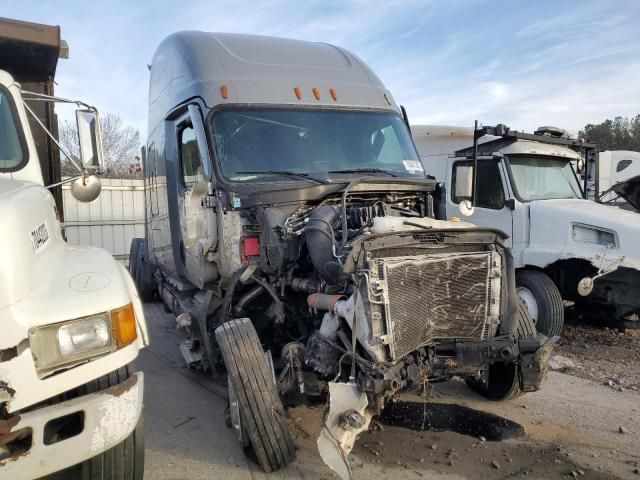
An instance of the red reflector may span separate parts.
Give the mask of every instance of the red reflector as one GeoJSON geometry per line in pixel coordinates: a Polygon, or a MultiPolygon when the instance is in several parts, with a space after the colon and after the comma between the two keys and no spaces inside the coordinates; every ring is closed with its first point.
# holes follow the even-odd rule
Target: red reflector
{"type": "Polygon", "coordinates": [[[258,237],[247,237],[243,239],[242,246],[242,257],[259,256],[260,254],[260,245],[258,237]]]}

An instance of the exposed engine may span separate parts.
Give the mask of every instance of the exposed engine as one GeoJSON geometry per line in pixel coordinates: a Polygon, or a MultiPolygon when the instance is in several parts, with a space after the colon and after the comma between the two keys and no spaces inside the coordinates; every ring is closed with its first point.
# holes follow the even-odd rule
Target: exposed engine
{"type": "Polygon", "coordinates": [[[320,394],[326,392],[328,380],[353,378],[369,396],[369,402],[379,412],[387,396],[407,387],[423,388],[427,382],[462,373],[475,374],[481,366],[465,363],[463,372],[457,364],[456,342],[466,339],[482,340],[495,334],[499,322],[501,302],[502,253],[496,249],[494,234],[482,239],[464,240],[469,223],[434,220],[430,195],[422,193],[394,194],[376,194],[330,197],[315,205],[257,208],[246,214],[245,235],[242,241],[244,272],[233,288],[233,316],[250,316],[263,339],[271,339],[270,350],[282,354],[275,358],[281,393],[320,394]]]}

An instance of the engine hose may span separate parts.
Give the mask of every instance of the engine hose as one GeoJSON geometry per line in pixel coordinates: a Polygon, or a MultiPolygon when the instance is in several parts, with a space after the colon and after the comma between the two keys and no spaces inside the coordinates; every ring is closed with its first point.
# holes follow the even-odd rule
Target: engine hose
{"type": "Polygon", "coordinates": [[[260,285],[270,294],[273,299],[276,306],[276,318],[275,322],[279,324],[283,324],[285,320],[284,305],[282,301],[278,296],[276,291],[271,285],[261,278],[254,275],[250,278],[260,285]]]}
{"type": "Polygon", "coordinates": [[[340,282],[341,278],[342,266],[336,259],[334,254],[336,245],[334,234],[334,228],[338,227],[340,219],[340,212],[337,207],[325,205],[317,208],[309,215],[309,220],[308,224],[305,228],[305,235],[308,249],[313,264],[320,277],[330,285],[334,285],[340,282]]]}
{"type": "Polygon", "coordinates": [[[248,304],[254,300],[264,291],[264,287],[262,285],[258,285],[248,291],[237,301],[233,307],[233,310],[236,315],[240,315],[244,310],[247,304],[248,304]]]}

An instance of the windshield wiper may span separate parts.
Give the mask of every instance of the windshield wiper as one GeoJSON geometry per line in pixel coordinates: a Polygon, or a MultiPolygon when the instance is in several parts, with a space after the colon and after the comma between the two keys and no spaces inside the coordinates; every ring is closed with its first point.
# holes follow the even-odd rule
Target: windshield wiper
{"type": "Polygon", "coordinates": [[[331,170],[326,173],[383,173],[393,177],[398,177],[398,175],[387,170],[379,168],[358,168],[354,169],[331,170]]]}
{"type": "Polygon", "coordinates": [[[304,179],[314,181],[318,183],[324,184],[331,183],[327,180],[321,179],[310,175],[306,173],[288,171],[286,170],[250,170],[248,171],[244,171],[234,172],[237,174],[267,174],[280,175],[304,179]]]}

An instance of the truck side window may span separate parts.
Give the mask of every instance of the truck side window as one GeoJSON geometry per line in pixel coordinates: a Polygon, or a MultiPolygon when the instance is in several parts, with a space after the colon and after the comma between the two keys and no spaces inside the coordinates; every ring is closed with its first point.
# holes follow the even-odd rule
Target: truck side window
{"type": "Polygon", "coordinates": [[[0,89],[0,171],[6,170],[11,171],[16,169],[21,165],[24,160],[24,155],[17,126],[14,121],[14,117],[8,96],[0,89]]]}
{"type": "Polygon", "coordinates": [[[198,183],[204,182],[204,176],[195,132],[192,126],[188,125],[181,130],[179,134],[180,140],[180,160],[184,184],[189,191],[198,183]]]}
{"type": "MultiPolygon", "coordinates": [[[[503,208],[505,203],[505,195],[499,168],[498,160],[482,160],[478,162],[476,202],[476,206],[480,208],[485,208],[498,210],[503,208]]],[[[462,161],[454,164],[452,179],[452,185],[455,185],[457,172],[458,168],[463,167],[473,166],[473,162],[467,161],[462,161]]],[[[452,199],[454,203],[459,203],[463,200],[471,200],[471,198],[463,197],[456,197],[452,189],[452,199]]]]}
{"type": "Polygon", "coordinates": [[[624,170],[632,164],[632,160],[626,159],[618,162],[616,169],[616,171],[617,173],[622,171],[624,170]]]}

